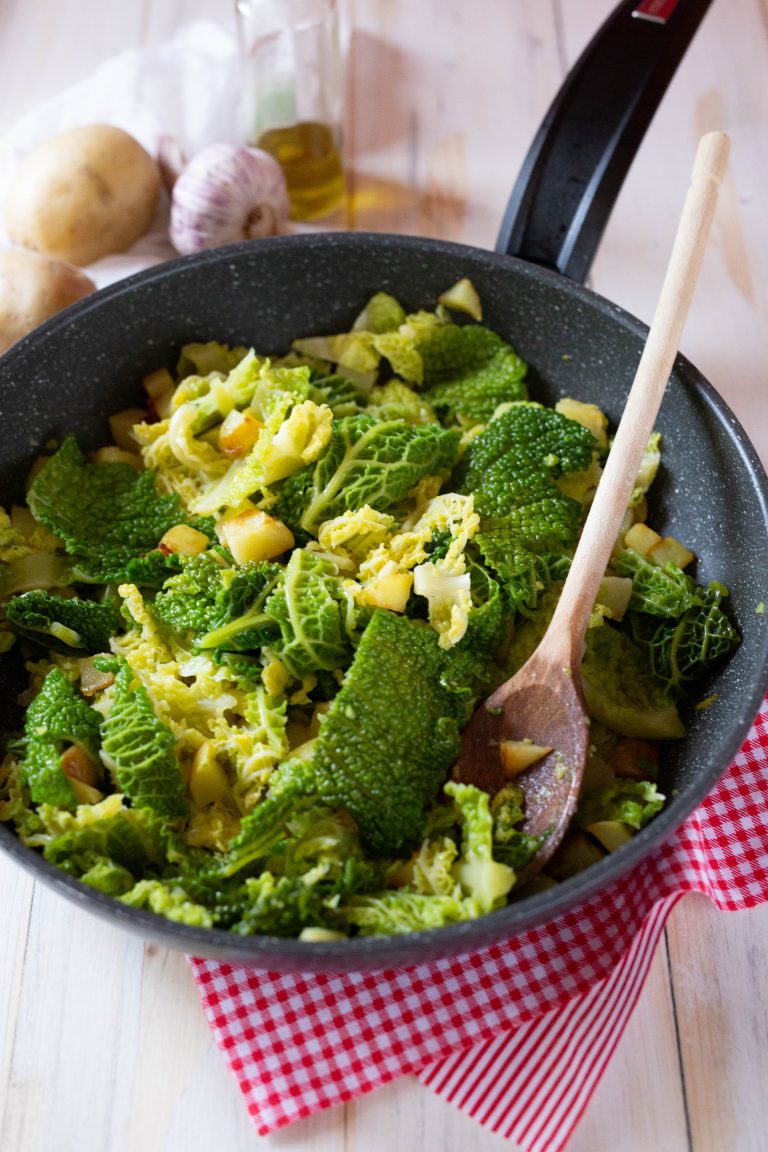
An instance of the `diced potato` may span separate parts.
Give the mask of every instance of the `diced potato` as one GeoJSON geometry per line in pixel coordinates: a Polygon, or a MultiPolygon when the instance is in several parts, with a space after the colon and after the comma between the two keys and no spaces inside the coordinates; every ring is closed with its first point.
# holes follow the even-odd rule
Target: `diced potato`
{"type": "Polygon", "coordinates": [[[329,942],[339,940],[343,940],[347,938],[345,933],[322,927],[304,927],[300,933],[298,939],[305,942],[316,943],[329,942]]]}
{"type": "Polygon", "coordinates": [[[403,612],[411,592],[414,577],[411,572],[397,572],[379,576],[363,586],[362,590],[357,597],[360,602],[375,607],[385,608],[397,612],[403,612]]]}
{"type": "Polygon", "coordinates": [[[547,873],[559,881],[565,880],[604,858],[605,854],[604,850],[588,838],[584,833],[576,832],[568,835],[553,856],[547,868],[547,873]]]}
{"type": "Polygon", "coordinates": [[[190,794],[195,804],[202,807],[222,799],[226,796],[230,788],[229,781],[226,772],[215,756],[214,746],[211,741],[205,741],[196,752],[190,769],[189,782],[190,794]]]}
{"type": "Polygon", "coordinates": [[[173,378],[167,368],[160,368],[143,378],[142,382],[145,390],[148,396],[155,400],[167,391],[171,391],[176,387],[173,378]]]}
{"type": "Polygon", "coordinates": [[[114,673],[102,671],[95,666],[93,658],[81,658],[78,662],[80,673],[80,690],[83,696],[90,697],[110,686],[114,681],[114,673]]]}
{"type": "Polygon", "coordinates": [[[501,740],[499,744],[499,752],[504,775],[509,779],[513,778],[539,760],[553,751],[552,747],[540,746],[529,740],[501,740]]]}
{"type": "Polygon", "coordinates": [[[586,469],[575,472],[566,473],[557,480],[557,487],[565,495],[580,502],[584,505],[591,503],[602,475],[602,468],[599,461],[594,459],[586,469]]]}
{"type": "Polygon", "coordinates": [[[310,732],[310,726],[305,717],[294,716],[288,719],[285,729],[285,735],[291,750],[306,744],[308,740],[312,738],[310,732]]]}
{"type": "Polygon", "coordinates": [[[624,538],[625,547],[632,549],[642,555],[647,556],[654,547],[661,542],[661,536],[644,523],[636,523],[628,530],[624,538]]]}
{"type": "Polygon", "coordinates": [[[137,444],[132,431],[134,425],[146,421],[148,413],[145,409],[129,408],[116,413],[109,417],[109,425],[113,441],[117,447],[129,452],[136,450],[137,444]]]}
{"type": "Polygon", "coordinates": [[[671,563],[683,569],[693,561],[694,556],[687,548],[673,537],[665,537],[657,544],[652,547],[648,553],[648,559],[660,566],[671,563]]]}
{"type": "Polygon", "coordinates": [[[188,557],[197,556],[208,548],[210,541],[206,534],[188,525],[179,524],[174,526],[165,533],[159,542],[158,547],[168,553],[174,553],[188,557]]]}
{"type": "Polygon", "coordinates": [[[607,418],[597,405],[580,401],[570,398],[562,398],[555,404],[555,410],[566,417],[577,422],[590,431],[603,449],[608,445],[607,429],[608,423],[607,418]]]}
{"type": "Polygon", "coordinates": [[[30,538],[34,536],[37,547],[54,552],[60,543],[54,534],[37,521],[28,507],[15,505],[10,510],[10,519],[13,529],[25,537],[30,538]]]}
{"type": "Polygon", "coordinates": [[[78,781],[91,787],[95,788],[99,782],[100,774],[98,765],[92,757],[82,748],[76,745],[72,745],[61,755],[60,766],[62,771],[71,782],[78,781]]]}
{"type": "Polygon", "coordinates": [[[98,789],[79,780],[73,779],[70,783],[79,804],[83,804],[92,805],[98,803],[104,799],[104,794],[98,789]]]}
{"type": "MultiPolygon", "coordinates": [[[[28,488],[37,476],[48,463],[50,456],[41,454],[36,457],[30,468],[26,478],[26,487],[28,488]]],[[[53,447],[57,447],[54,443],[53,447]]]]}
{"type": "Polygon", "coordinates": [[[66,567],[62,559],[52,553],[44,552],[36,552],[15,559],[9,567],[9,572],[4,587],[5,594],[17,594],[36,589],[61,588],[71,577],[71,573],[66,573],[66,567]]]}
{"type": "Polygon", "coordinates": [[[219,413],[225,417],[234,409],[235,402],[231,390],[227,387],[225,379],[219,378],[214,378],[211,383],[210,388],[210,394],[214,402],[219,413]]]}
{"type": "Polygon", "coordinates": [[[143,470],[143,461],[140,455],[135,451],[129,451],[119,447],[113,446],[105,446],[90,453],[89,457],[93,463],[126,463],[138,471],[143,470]]]}
{"type": "Polygon", "coordinates": [[[633,831],[620,821],[605,820],[592,823],[587,828],[587,832],[591,835],[610,852],[615,851],[632,839],[633,831]]]}
{"type": "Polygon", "coordinates": [[[622,620],[629,605],[632,593],[632,581],[629,577],[603,576],[597,598],[597,603],[602,605],[609,610],[612,618],[616,620],[622,620]]]}
{"type": "Polygon", "coordinates": [[[248,453],[253,447],[258,439],[263,424],[254,417],[251,412],[234,409],[227,414],[218,431],[218,447],[225,454],[232,457],[239,457],[248,453]]]}
{"type": "Polygon", "coordinates": [[[490,906],[495,900],[507,895],[515,882],[515,873],[509,866],[492,859],[469,859],[456,865],[454,873],[460,884],[466,891],[481,891],[490,906]]]}
{"type": "Polygon", "coordinates": [[[152,399],[152,406],[154,413],[160,421],[170,418],[174,406],[173,402],[175,393],[175,389],[170,389],[162,393],[157,397],[152,399]]]}
{"type": "Polygon", "coordinates": [[[638,780],[655,779],[658,771],[659,748],[658,744],[638,738],[628,737],[618,741],[610,760],[610,765],[617,777],[638,780]]]}
{"type": "Polygon", "coordinates": [[[465,313],[478,322],[482,321],[482,306],[479,295],[471,281],[466,277],[461,279],[438,297],[438,303],[453,310],[465,313]]]}
{"type": "Polygon", "coordinates": [[[310,723],[307,736],[311,739],[317,737],[319,734],[322,722],[330,707],[330,702],[321,702],[315,706],[310,723]]]}
{"type": "Polygon", "coordinates": [[[217,527],[221,542],[231,551],[236,563],[243,564],[252,561],[263,561],[272,559],[283,554],[294,546],[295,540],[291,531],[283,522],[254,507],[245,510],[230,519],[226,519],[217,527]]]}
{"type": "Polygon", "coordinates": [[[36,521],[29,508],[21,506],[15,505],[11,507],[10,518],[11,524],[14,530],[25,536],[30,536],[38,526],[36,521]]]}

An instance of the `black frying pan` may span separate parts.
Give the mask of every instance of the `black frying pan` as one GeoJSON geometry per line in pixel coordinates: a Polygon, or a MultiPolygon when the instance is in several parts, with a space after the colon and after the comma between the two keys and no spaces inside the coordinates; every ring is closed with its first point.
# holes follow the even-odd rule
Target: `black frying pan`
{"type": "MultiPolygon", "coordinates": [[[[586,273],[621,180],[666,85],[707,7],[707,0],[679,0],[677,5],[652,0],[651,7],[675,8],[665,24],[632,18],[636,3],[622,3],[580,60],[551,109],[524,165],[494,254],[457,244],[387,235],[335,234],[284,237],[240,244],[161,265],[97,293],[46,323],[0,359],[0,398],[5,436],[0,446],[0,489],[3,504],[23,498],[23,478],[38,445],[73,430],[86,449],[106,442],[106,416],[137,401],[142,376],[163,363],[173,367],[179,346],[192,339],[215,339],[278,353],[296,336],[345,330],[373,291],[390,291],[409,309],[432,306],[438,294],[463,275],[472,278],[485,305],[485,322],[505,336],[531,365],[531,394],[549,403],[565,393],[598,404],[617,422],[643,345],[646,327],[578,282],[586,273]]],[[[578,904],[615,880],[672,832],[713,786],[743,741],[768,684],[768,636],[755,605],[764,598],[768,558],[768,481],[745,434],[717,392],[680,356],[658,422],[666,450],[651,520],[660,531],[670,529],[698,555],[698,578],[726,582],[743,643],[716,681],[717,705],[688,717],[690,735],[666,757],[661,786],[672,802],[628,846],[554,889],[530,896],[477,921],[404,937],[315,944],[265,937],[245,938],[173,924],[142,910],[130,909],[66,876],[19,843],[7,825],[0,825],[0,846],[41,879],[82,907],[171,947],[273,969],[352,970],[411,964],[509,937],[578,904]]],[[[21,670],[7,657],[0,678],[0,699],[11,712],[21,670]]]]}

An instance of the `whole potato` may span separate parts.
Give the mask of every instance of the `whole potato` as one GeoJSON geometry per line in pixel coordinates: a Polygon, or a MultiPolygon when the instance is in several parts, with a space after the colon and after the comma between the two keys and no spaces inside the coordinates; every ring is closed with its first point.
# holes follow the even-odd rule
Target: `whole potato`
{"type": "Polygon", "coordinates": [[[26,249],[0,250],[0,355],[48,317],[95,290],[95,284],[77,268],[26,249]]]}
{"type": "Polygon", "coordinates": [[[156,162],[131,135],[113,125],[95,124],[71,128],[37,145],[23,159],[11,183],[5,209],[5,225],[12,241],[54,257],[81,266],[128,248],[150,227],[160,191],[160,176],[156,162]]]}

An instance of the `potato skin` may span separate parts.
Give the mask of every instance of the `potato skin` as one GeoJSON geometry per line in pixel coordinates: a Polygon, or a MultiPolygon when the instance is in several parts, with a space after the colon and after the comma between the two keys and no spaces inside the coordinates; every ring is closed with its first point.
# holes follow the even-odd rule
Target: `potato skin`
{"type": "Polygon", "coordinates": [[[96,286],[80,269],[26,249],[0,250],[0,355],[35,327],[57,312],[94,291],[96,286]]]}
{"type": "Polygon", "coordinates": [[[156,162],[130,134],[112,125],[94,124],[74,127],[40,143],[24,157],[12,181],[5,208],[5,224],[9,237],[16,243],[81,267],[128,248],[149,229],[160,192],[160,176],[156,162]]]}

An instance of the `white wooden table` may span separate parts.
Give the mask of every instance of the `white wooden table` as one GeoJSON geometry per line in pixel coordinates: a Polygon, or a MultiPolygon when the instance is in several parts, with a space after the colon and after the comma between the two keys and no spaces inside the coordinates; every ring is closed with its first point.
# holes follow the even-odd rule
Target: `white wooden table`
{"type": "MultiPolygon", "coordinates": [[[[5,859],[0,859],[0,1149],[7,1152],[239,1152],[258,1147],[345,1152],[488,1152],[506,1145],[410,1080],[402,1081],[356,1103],[260,1141],[208,1030],[184,958],[133,939],[56,899],[5,859]]],[[[570,63],[613,5],[609,0],[348,0],[342,5],[351,35],[347,148],[351,178],[350,227],[415,232],[492,246],[504,203],[533,132],[570,63]]],[[[733,137],[732,159],[683,350],[724,394],[768,460],[768,406],[766,402],[768,246],[768,11],[763,0],[715,0],[640,150],[604,239],[591,279],[597,290],[649,321],[697,136],[703,129],[722,128],[733,137]]],[[[689,897],[677,905],[631,1023],[568,1152],[763,1152],[768,1146],[768,906],[743,914],[717,914],[704,898],[689,897]]],[[[64,89],[112,54],[163,39],[189,19],[208,16],[229,24],[234,16],[228,0],[35,0],[0,0],[0,134],[37,102],[64,89]]]]}

